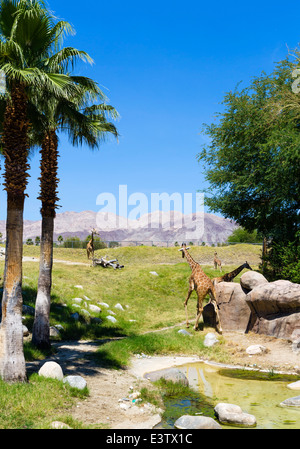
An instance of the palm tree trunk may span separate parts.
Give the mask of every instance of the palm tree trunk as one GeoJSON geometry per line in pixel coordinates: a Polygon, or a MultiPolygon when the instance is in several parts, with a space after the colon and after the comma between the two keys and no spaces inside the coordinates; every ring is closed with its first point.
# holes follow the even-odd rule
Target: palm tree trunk
{"type": "Polygon", "coordinates": [[[41,191],[39,199],[41,199],[42,203],[41,213],[42,217],[42,227],[40,257],[40,266],[38,288],[35,311],[35,318],[33,328],[32,341],[35,346],[42,349],[50,347],[49,325],[50,315],[52,275],[53,257],[53,238],[54,224],[56,204],[58,199],[56,193],[57,185],[59,181],[57,177],[58,141],[55,131],[48,131],[42,144],[41,155],[41,191]]]}
{"type": "Polygon", "coordinates": [[[2,319],[0,331],[0,375],[6,382],[23,382],[27,381],[23,344],[22,313],[22,266],[23,244],[23,216],[25,192],[27,181],[29,165],[27,163],[28,152],[27,133],[29,123],[27,119],[27,101],[25,91],[22,85],[16,85],[12,87],[11,100],[7,105],[3,128],[3,142],[5,161],[5,181],[4,185],[7,192],[6,248],[2,305],[2,319]]]}

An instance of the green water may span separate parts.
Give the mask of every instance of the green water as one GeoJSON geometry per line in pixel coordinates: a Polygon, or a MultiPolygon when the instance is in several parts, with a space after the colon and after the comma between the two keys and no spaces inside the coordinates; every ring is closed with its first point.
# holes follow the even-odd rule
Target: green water
{"type": "MultiPolygon", "coordinates": [[[[295,390],[291,390],[287,386],[290,382],[246,380],[230,378],[219,374],[219,367],[202,363],[196,363],[179,367],[180,370],[184,372],[188,379],[191,387],[205,397],[214,406],[220,402],[225,402],[235,404],[240,406],[244,412],[254,415],[256,417],[257,425],[254,429],[300,429],[300,409],[291,407],[280,407],[279,404],[288,398],[298,396],[300,392],[295,390]]],[[[184,409],[183,404],[187,405],[184,397],[182,400],[178,400],[177,407],[184,409]]]]}

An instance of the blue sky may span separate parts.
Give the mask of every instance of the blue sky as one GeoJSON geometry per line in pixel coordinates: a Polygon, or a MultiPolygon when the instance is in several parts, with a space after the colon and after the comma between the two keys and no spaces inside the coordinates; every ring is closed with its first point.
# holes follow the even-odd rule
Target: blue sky
{"type": "MultiPolygon", "coordinates": [[[[97,196],[103,192],[112,192],[118,198],[119,185],[124,184],[128,186],[128,194],[139,192],[149,195],[153,192],[182,193],[194,193],[207,187],[202,170],[195,157],[207,139],[201,133],[202,124],[214,122],[214,113],[222,109],[221,103],[225,93],[234,88],[240,80],[246,85],[252,77],[258,75],[263,71],[270,73],[274,67],[274,63],[285,58],[289,49],[295,48],[300,40],[299,18],[300,6],[298,1],[256,1],[249,2],[225,1],[204,2],[188,0],[184,2],[164,0],[140,1],[135,0],[106,2],[91,0],[80,2],[76,0],[48,0],[49,6],[59,18],[69,21],[75,27],[76,35],[66,39],[65,44],[87,51],[95,62],[93,66],[78,66],[76,73],[91,77],[101,85],[110,102],[120,113],[120,119],[116,124],[120,134],[119,143],[111,138],[95,153],[86,148],[72,148],[65,136],[60,136],[60,208],[58,212],[92,210],[100,210],[96,203],[97,196]]],[[[31,161],[30,179],[25,208],[25,218],[35,220],[40,219],[38,195],[39,158],[38,153],[31,161]]],[[[0,218],[5,219],[6,197],[1,188],[0,197],[0,218]]]]}

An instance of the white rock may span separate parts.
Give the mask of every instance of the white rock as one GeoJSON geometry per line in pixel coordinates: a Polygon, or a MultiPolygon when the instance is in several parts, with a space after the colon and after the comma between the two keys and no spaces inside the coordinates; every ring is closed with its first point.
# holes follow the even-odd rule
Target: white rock
{"type": "Polygon", "coordinates": [[[116,309],[124,311],[124,309],[121,304],[117,303],[119,304],[117,304],[114,306],[116,309]]]}
{"type": "Polygon", "coordinates": [[[246,350],[247,354],[252,355],[262,354],[267,352],[267,348],[265,346],[259,345],[250,345],[246,350]]]}
{"type": "Polygon", "coordinates": [[[115,317],[114,319],[114,317],[110,315],[106,317],[107,319],[113,323],[116,323],[117,321],[115,317]]]}
{"type": "Polygon", "coordinates": [[[46,362],[40,369],[38,373],[41,376],[49,378],[54,378],[59,380],[63,380],[63,372],[61,367],[58,363],[51,361],[50,362],[46,362]]]}
{"type": "Polygon", "coordinates": [[[22,325],[23,331],[23,336],[28,336],[29,335],[29,331],[27,327],[24,325],[22,325]]]}
{"type": "Polygon", "coordinates": [[[80,390],[82,390],[87,386],[87,382],[86,381],[82,376],[76,375],[72,375],[65,377],[63,382],[66,383],[68,383],[71,387],[76,388],[80,390]]]}
{"type": "Polygon", "coordinates": [[[106,308],[109,308],[109,305],[107,303],[103,302],[99,302],[98,304],[106,308]]]}
{"type": "Polygon", "coordinates": [[[180,334],[188,336],[192,336],[193,335],[184,329],[181,329],[177,332],[180,334]]]}
{"type": "Polygon", "coordinates": [[[60,421],[53,421],[51,424],[51,428],[54,429],[71,429],[71,427],[67,425],[67,424],[60,421]]]}
{"type": "Polygon", "coordinates": [[[93,304],[89,305],[89,308],[92,312],[97,313],[101,313],[101,308],[95,305],[91,305],[93,304]]]}
{"type": "Polygon", "coordinates": [[[300,381],[296,381],[296,382],[291,383],[287,385],[288,388],[294,390],[300,390],[300,381]]]}
{"type": "Polygon", "coordinates": [[[79,289],[83,289],[83,286],[81,285],[75,285],[74,287],[79,289]]]}
{"type": "Polygon", "coordinates": [[[214,333],[207,333],[204,340],[204,346],[207,347],[211,347],[219,342],[218,338],[217,337],[214,333]]]}
{"type": "Polygon", "coordinates": [[[84,300],[81,298],[76,298],[78,297],[72,299],[72,301],[74,301],[76,303],[80,303],[84,300]]]}

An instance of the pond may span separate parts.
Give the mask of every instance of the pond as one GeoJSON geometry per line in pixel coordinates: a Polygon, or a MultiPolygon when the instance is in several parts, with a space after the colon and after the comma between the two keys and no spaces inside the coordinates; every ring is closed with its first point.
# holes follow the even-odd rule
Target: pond
{"type": "MultiPolygon", "coordinates": [[[[186,376],[189,380],[190,387],[196,391],[210,403],[213,407],[220,402],[224,402],[239,405],[244,412],[254,415],[256,417],[257,425],[254,429],[300,429],[300,409],[291,407],[280,407],[279,404],[288,398],[300,395],[298,391],[289,389],[287,385],[293,381],[250,380],[228,377],[221,374],[220,367],[204,363],[195,363],[178,367],[186,376]]],[[[198,407],[198,412],[195,413],[195,405],[194,401],[187,398],[177,398],[176,403],[169,400],[167,406],[177,408],[177,417],[179,408],[182,415],[187,414],[191,406],[195,414],[207,416],[206,410],[202,410],[201,402],[198,407]]],[[[164,421],[159,425],[163,428],[174,428],[174,421],[169,419],[164,421]]],[[[232,426],[221,426],[224,428],[232,428],[232,426]]]]}

